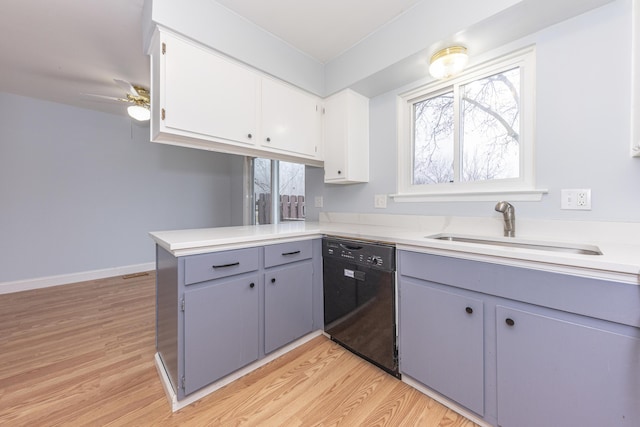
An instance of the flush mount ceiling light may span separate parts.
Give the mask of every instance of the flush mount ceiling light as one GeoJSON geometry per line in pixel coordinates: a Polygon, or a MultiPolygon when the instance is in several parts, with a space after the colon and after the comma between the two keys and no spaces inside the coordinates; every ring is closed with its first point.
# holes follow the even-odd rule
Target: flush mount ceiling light
{"type": "Polygon", "coordinates": [[[437,52],[431,57],[429,69],[431,76],[437,79],[445,79],[460,73],[468,63],[467,47],[457,46],[453,46],[441,50],[437,52]]]}

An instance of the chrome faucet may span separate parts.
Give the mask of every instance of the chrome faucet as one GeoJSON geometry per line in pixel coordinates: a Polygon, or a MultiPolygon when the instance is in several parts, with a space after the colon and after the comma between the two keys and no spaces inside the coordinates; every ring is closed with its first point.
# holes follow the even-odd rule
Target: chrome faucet
{"type": "Polygon", "coordinates": [[[515,210],[514,206],[509,203],[505,201],[501,201],[496,204],[495,209],[497,211],[503,213],[504,219],[504,237],[515,237],[515,210]]]}

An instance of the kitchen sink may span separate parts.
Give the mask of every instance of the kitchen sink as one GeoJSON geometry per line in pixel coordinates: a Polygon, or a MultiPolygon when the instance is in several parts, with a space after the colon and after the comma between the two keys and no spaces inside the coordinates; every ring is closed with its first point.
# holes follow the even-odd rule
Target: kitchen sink
{"type": "Polygon", "coordinates": [[[437,234],[430,236],[426,236],[426,238],[445,241],[469,243],[486,245],[499,246],[509,248],[519,248],[555,252],[588,255],[603,255],[598,247],[593,245],[585,245],[565,243],[524,240],[513,238],[498,238],[450,234],[437,234]]]}

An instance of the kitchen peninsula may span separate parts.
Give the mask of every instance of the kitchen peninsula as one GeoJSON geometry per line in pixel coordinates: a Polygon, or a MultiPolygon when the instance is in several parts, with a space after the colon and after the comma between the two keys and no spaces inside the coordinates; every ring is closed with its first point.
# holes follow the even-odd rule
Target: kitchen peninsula
{"type": "MultiPolygon", "coordinates": [[[[184,328],[179,312],[186,293],[223,283],[226,279],[204,278],[192,284],[177,272],[198,257],[213,257],[233,253],[251,258],[250,266],[233,278],[255,285],[259,292],[254,304],[258,315],[253,340],[261,345],[253,362],[229,369],[231,376],[214,377],[211,384],[186,394],[177,376],[168,388],[175,409],[187,404],[321,332],[322,299],[320,237],[328,235],[396,243],[398,251],[399,335],[400,367],[403,381],[444,403],[478,423],[488,425],[542,425],[550,416],[557,420],[577,420],[574,410],[581,399],[597,400],[608,408],[606,412],[596,405],[579,411],[588,421],[616,425],[620,417],[633,425],[639,420],[640,378],[640,288],[638,284],[640,245],[629,244],[640,232],[638,224],[543,221],[520,219],[518,241],[597,246],[603,255],[589,255],[441,240],[428,237],[443,234],[501,238],[502,223],[495,218],[479,218],[323,213],[319,222],[156,232],[151,234],[158,247],[158,286],[162,288],[166,272],[180,284],[168,293],[175,328],[184,328]],[[296,274],[289,288],[306,287],[298,300],[312,315],[301,330],[267,349],[265,330],[269,285],[280,282],[272,272],[306,266],[312,269],[296,274]],[[274,262],[267,259],[288,258],[293,252],[297,258],[274,262]],[[443,343],[441,336],[457,337],[443,343]]],[[[157,356],[158,369],[162,372],[163,359],[157,356]]],[[[168,294],[158,289],[159,308],[161,296],[168,294]]],[[[166,320],[159,315],[158,324],[166,320]]]]}

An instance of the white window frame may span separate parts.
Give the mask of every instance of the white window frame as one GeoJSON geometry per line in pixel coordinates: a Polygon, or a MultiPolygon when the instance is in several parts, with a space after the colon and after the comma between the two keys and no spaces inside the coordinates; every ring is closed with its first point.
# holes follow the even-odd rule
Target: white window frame
{"type": "MultiPolygon", "coordinates": [[[[398,202],[449,201],[493,201],[504,198],[514,201],[539,201],[547,190],[535,188],[534,160],[535,128],[535,47],[531,46],[471,68],[462,74],[449,80],[432,82],[399,95],[397,99],[398,159],[398,191],[392,197],[398,202]],[[516,179],[506,179],[482,181],[413,185],[413,141],[414,103],[448,91],[454,91],[455,101],[456,128],[454,129],[456,158],[459,158],[460,145],[458,131],[459,106],[458,87],[479,79],[514,68],[521,67],[521,102],[520,119],[521,123],[520,154],[520,177],[516,179]]],[[[460,165],[455,164],[456,172],[460,165]]]]}

